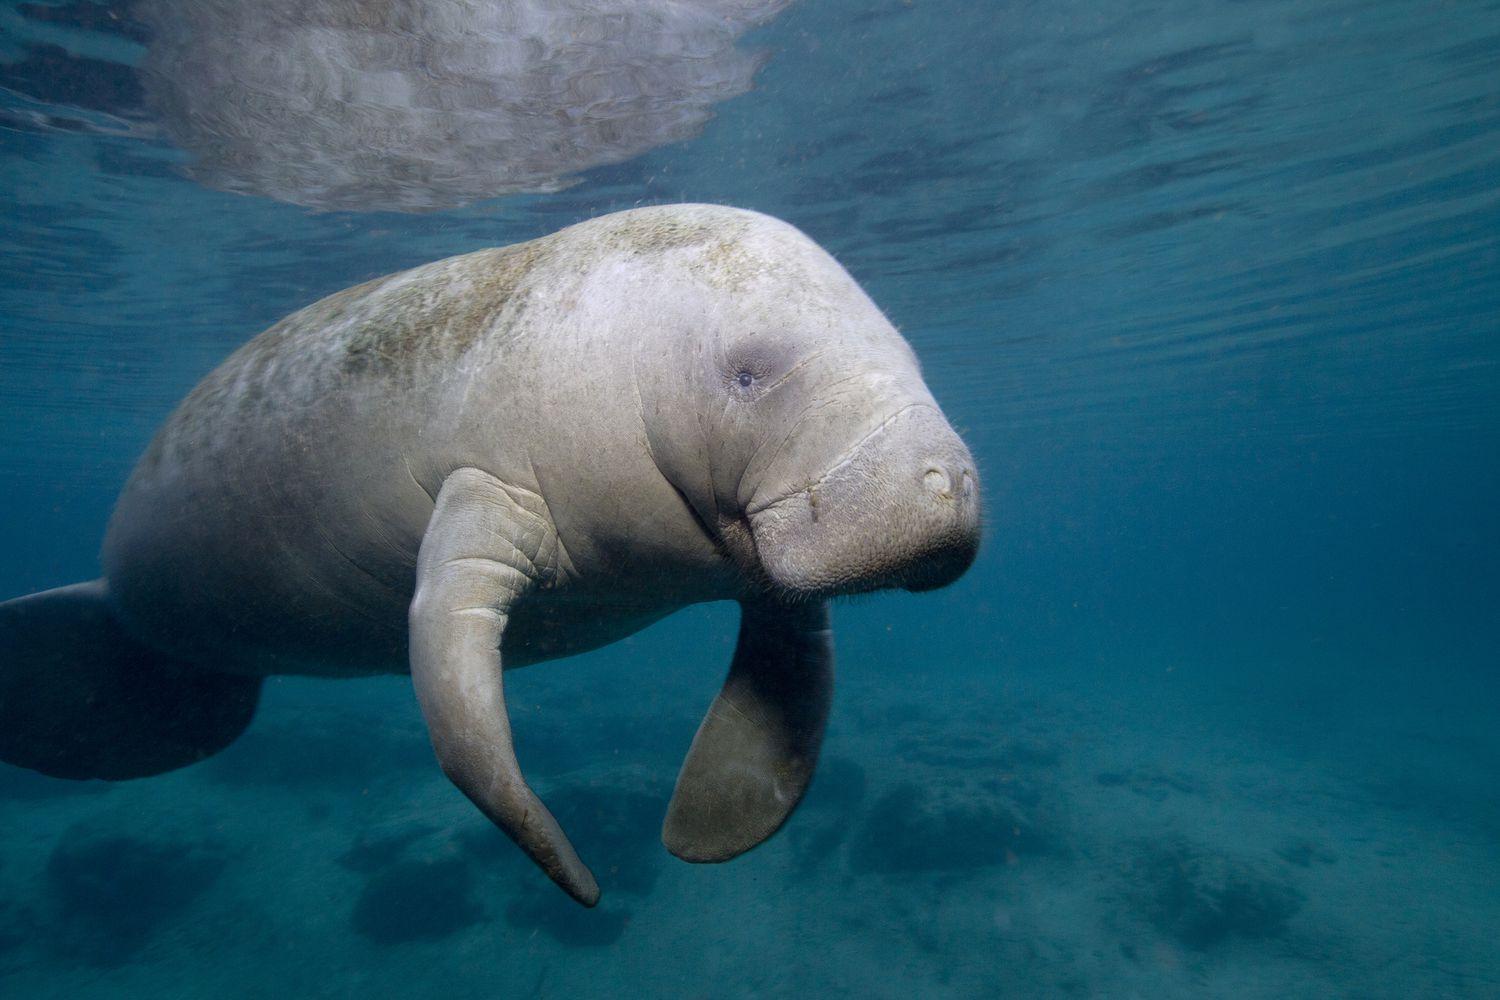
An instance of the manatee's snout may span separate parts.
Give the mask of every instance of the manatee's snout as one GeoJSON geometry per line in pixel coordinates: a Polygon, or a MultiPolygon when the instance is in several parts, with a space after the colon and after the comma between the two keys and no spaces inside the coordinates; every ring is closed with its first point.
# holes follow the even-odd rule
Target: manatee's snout
{"type": "Polygon", "coordinates": [[[967,571],[977,555],[980,533],[977,477],[972,457],[954,434],[952,441],[958,447],[922,462],[921,481],[936,542],[922,558],[914,559],[900,576],[899,585],[911,591],[931,590],[953,583],[967,571]]]}
{"type": "Polygon", "coordinates": [[[978,476],[971,453],[935,407],[920,402],[903,408],[880,424],[811,485],[751,514],[750,520],[762,568],[774,584],[793,593],[828,596],[897,587],[915,591],[930,590],[954,582],[970,567],[977,553],[980,534],[978,476]]]}

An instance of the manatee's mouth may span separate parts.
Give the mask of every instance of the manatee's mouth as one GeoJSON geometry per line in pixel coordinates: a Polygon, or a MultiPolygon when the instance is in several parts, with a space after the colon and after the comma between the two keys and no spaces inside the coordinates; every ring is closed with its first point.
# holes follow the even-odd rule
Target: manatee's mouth
{"type": "Polygon", "coordinates": [[[955,581],[973,563],[979,544],[978,484],[971,456],[937,409],[917,403],[898,410],[841,456],[815,483],[751,508],[729,532],[737,535],[738,556],[753,563],[770,586],[783,595],[827,597],[886,589],[931,590],[955,581]]]}
{"type": "MultiPolygon", "coordinates": [[[[754,554],[747,573],[760,588],[787,601],[850,596],[890,589],[924,592],[939,589],[957,581],[971,566],[978,554],[979,530],[960,523],[936,532],[924,542],[898,537],[882,539],[855,559],[831,560],[816,566],[803,559],[778,557],[776,546],[801,545],[804,552],[817,552],[817,539],[807,538],[805,542],[792,541],[783,530],[770,526],[757,533],[754,521],[746,518],[742,530],[754,554]]],[[[813,508],[808,490],[787,496],[771,507],[782,507],[789,518],[799,517],[799,505],[809,519],[813,508]]],[[[826,497],[818,502],[826,508],[826,497]]]]}

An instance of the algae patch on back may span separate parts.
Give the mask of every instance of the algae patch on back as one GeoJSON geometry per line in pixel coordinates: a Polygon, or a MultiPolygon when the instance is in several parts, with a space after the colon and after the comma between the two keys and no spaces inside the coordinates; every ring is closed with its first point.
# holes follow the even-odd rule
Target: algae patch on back
{"type": "Polygon", "coordinates": [[[776,262],[753,251],[746,243],[747,224],[741,216],[710,210],[698,216],[675,216],[662,213],[627,213],[597,235],[595,245],[599,250],[640,257],[659,255],[678,250],[697,250],[690,265],[691,272],[709,286],[730,291],[744,291],[753,276],[775,269],[776,262]]]}
{"type": "Polygon", "coordinates": [[[609,221],[613,224],[599,231],[595,243],[600,250],[621,251],[631,254],[648,255],[700,244],[725,236],[725,221],[722,217],[700,219],[689,217],[676,217],[663,213],[652,212],[640,214],[626,213],[609,221]]]}
{"type": "Polygon", "coordinates": [[[552,236],[513,246],[483,250],[392,274],[334,293],[282,319],[237,350],[193,389],[159,432],[144,456],[140,471],[151,474],[165,463],[183,463],[193,454],[232,446],[245,428],[280,424],[316,401],[340,396],[349,382],[376,380],[405,390],[417,384],[422,373],[450,369],[475,344],[524,308],[529,298],[528,278],[548,253],[552,236]]]}
{"type": "Polygon", "coordinates": [[[515,313],[526,304],[525,283],[538,262],[546,256],[546,239],[509,247],[482,251],[386,278],[350,306],[347,316],[338,295],[324,301],[329,307],[324,315],[308,318],[319,324],[341,329],[341,371],[350,375],[370,375],[406,382],[417,367],[448,364],[465,354],[506,312],[515,313]]]}

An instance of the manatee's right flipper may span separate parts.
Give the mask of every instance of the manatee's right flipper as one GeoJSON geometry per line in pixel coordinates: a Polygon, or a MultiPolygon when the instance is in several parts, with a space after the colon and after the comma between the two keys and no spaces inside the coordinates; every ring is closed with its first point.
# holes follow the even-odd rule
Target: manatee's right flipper
{"type": "Polygon", "coordinates": [[[489,474],[463,467],[445,479],[419,551],[416,592],[409,612],[411,670],[414,687],[440,764],[451,781],[575,900],[590,908],[598,902],[599,888],[551,814],[527,785],[515,755],[503,691],[501,654],[502,637],[515,602],[543,582],[557,554],[557,537],[536,496],[510,488],[489,474]]]}
{"type": "Polygon", "coordinates": [[[0,760],[60,778],[120,780],[162,773],[191,764],[223,749],[243,732],[253,717],[262,683],[259,677],[209,673],[169,658],[134,641],[119,626],[108,607],[104,581],[96,580],[0,603],[0,760]]]}

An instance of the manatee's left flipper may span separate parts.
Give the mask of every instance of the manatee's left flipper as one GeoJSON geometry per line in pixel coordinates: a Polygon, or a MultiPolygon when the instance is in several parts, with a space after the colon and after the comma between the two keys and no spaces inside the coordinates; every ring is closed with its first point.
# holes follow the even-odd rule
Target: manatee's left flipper
{"type": "Polygon", "coordinates": [[[412,679],[437,757],[448,777],[568,894],[587,907],[598,903],[598,886],[549,811],[526,784],[515,755],[503,691],[501,653],[502,639],[513,606],[544,581],[556,559],[557,536],[537,496],[508,487],[483,471],[463,467],[449,475],[442,486],[418,555],[417,588],[409,613],[412,679]]]}
{"type": "Polygon", "coordinates": [[[663,843],[678,857],[695,862],[724,862],[758,845],[779,829],[800,801],[811,782],[832,698],[833,660],[827,606],[823,603],[788,605],[761,601],[744,603],[738,643],[728,679],[699,728],[678,779],[663,829],[663,843]]]}

